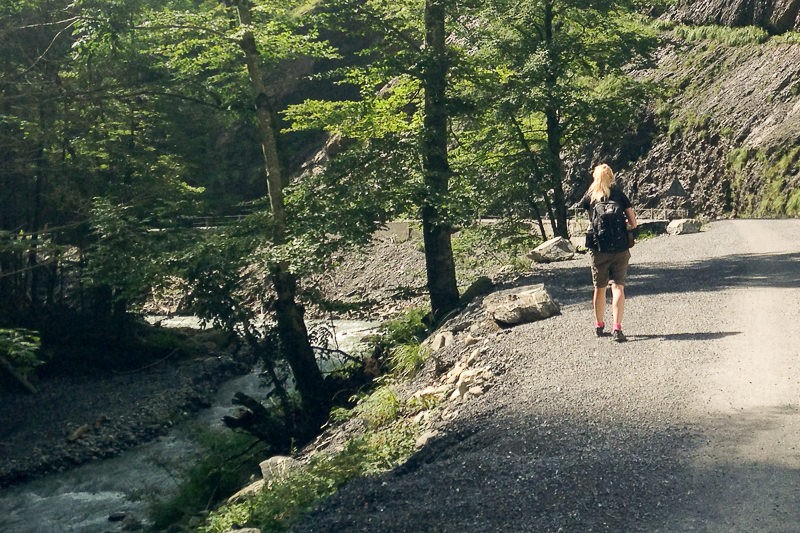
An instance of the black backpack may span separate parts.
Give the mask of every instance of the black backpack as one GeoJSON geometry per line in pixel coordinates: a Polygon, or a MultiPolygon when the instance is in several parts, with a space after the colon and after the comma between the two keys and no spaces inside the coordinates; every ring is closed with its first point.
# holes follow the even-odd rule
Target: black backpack
{"type": "Polygon", "coordinates": [[[590,212],[591,230],[594,236],[595,249],[602,253],[618,253],[628,249],[628,234],[624,210],[619,202],[609,199],[596,202],[592,205],[590,212]]]}

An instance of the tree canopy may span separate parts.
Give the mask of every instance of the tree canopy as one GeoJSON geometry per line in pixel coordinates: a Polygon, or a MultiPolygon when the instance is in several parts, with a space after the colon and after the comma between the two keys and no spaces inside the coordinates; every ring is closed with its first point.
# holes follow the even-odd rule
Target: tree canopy
{"type": "Polygon", "coordinates": [[[540,0],[532,2],[441,0],[288,2],[275,0],[187,1],[28,0],[0,7],[0,144],[2,152],[0,207],[0,326],[42,330],[42,343],[54,342],[46,324],[53,316],[82,315],[105,317],[119,339],[154,288],[181,279],[190,310],[232,332],[245,332],[256,346],[271,338],[259,318],[263,310],[276,321],[282,349],[311,404],[322,404],[320,379],[309,345],[298,284],[309,274],[328,268],[337,249],[368,242],[375,229],[391,218],[406,217],[422,220],[432,314],[439,319],[460,304],[449,236],[483,216],[536,220],[542,232],[547,219],[555,233],[565,235],[569,186],[564,163],[589,144],[614,141],[625,133],[652,89],[630,75],[646,64],[657,39],[637,1],[540,0]]]}

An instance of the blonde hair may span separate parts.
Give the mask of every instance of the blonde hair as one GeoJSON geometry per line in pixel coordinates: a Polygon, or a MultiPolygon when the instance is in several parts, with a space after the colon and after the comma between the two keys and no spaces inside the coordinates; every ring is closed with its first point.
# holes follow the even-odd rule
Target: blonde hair
{"type": "Polygon", "coordinates": [[[611,186],[614,180],[614,174],[610,166],[604,163],[603,163],[596,166],[593,171],[593,183],[590,185],[589,190],[590,196],[592,201],[599,201],[610,196],[611,186]]]}

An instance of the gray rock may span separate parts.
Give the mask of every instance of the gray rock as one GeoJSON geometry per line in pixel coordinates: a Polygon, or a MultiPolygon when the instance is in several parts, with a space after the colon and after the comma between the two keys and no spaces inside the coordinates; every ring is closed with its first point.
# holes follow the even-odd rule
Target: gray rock
{"type": "Polygon", "coordinates": [[[527,256],[533,261],[539,263],[546,263],[573,259],[577,250],[573,244],[568,240],[561,237],[556,237],[543,243],[530,252],[527,256]]]}
{"type": "Polygon", "coordinates": [[[257,494],[263,490],[266,485],[265,481],[262,479],[254,482],[246,486],[235,493],[228,498],[227,501],[230,504],[240,501],[245,497],[257,494]]]}
{"type": "Polygon", "coordinates": [[[671,235],[675,235],[696,233],[700,231],[700,222],[695,219],[677,219],[671,221],[667,227],[667,233],[671,235]]]}
{"type": "Polygon", "coordinates": [[[445,331],[436,334],[433,339],[431,346],[432,351],[436,351],[440,349],[448,346],[452,344],[454,339],[454,334],[450,331],[445,331]]]}
{"type": "Polygon", "coordinates": [[[259,464],[263,478],[268,485],[275,481],[279,481],[286,478],[290,473],[298,468],[301,463],[292,457],[284,456],[273,456],[259,464]]]}
{"type": "Polygon", "coordinates": [[[791,0],[762,0],[758,2],[750,2],[746,0],[681,0],[673,6],[669,15],[673,20],[696,25],[761,26],[777,33],[781,33],[792,30],[800,30],[800,4],[791,0]]]}
{"type": "Polygon", "coordinates": [[[494,286],[493,282],[486,276],[481,276],[467,288],[467,290],[461,295],[460,300],[462,304],[467,304],[477,297],[486,294],[490,293],[494,286]]]}
{"type": "Polygon", "coordinates": [[[650,233],[654,235],[658,235],[666,233],[669,222],[668,220],[639,220],[636,232],[641,233],[650,233]]]}
{"type": "Polygon", "coordinates": [[[512,326],[544,319],[560,313],[560,308],[548,293],[543,284],[523,287],[493,294],[484,299],[484,305],[489,315],[499,324],[503,326],[512,326]]]}
{"type": "Polygon", "coordinates": [[[437,436],[440,433],[436,430],[429,430],[425,432],[416,440],[415,445],[416,448],[421,448],[428,444],[429,441],[437,436]]]}

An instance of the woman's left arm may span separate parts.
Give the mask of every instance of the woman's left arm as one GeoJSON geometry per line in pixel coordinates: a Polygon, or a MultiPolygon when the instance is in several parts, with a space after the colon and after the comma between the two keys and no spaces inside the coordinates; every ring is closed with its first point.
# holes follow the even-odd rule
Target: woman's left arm
{"type": "Polygon", "coordinates": [[[638,226],[635,213],[632,207],[630,207],[624,210],[628,221],[629,229],[634,229],[638,226]]]}

